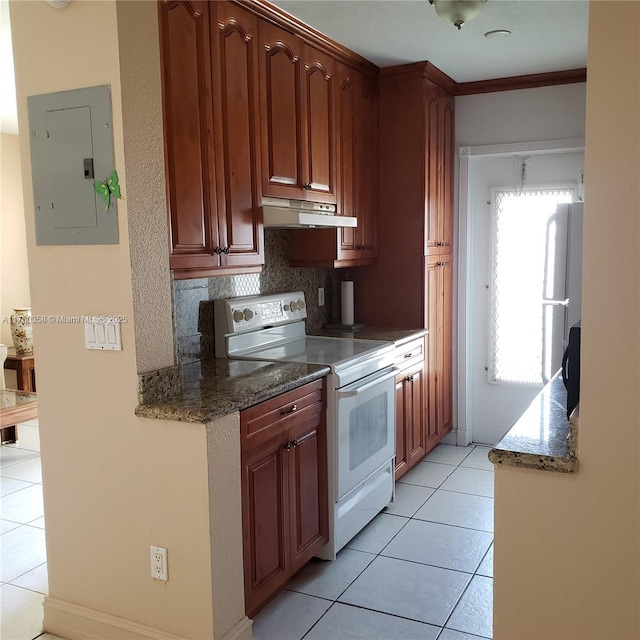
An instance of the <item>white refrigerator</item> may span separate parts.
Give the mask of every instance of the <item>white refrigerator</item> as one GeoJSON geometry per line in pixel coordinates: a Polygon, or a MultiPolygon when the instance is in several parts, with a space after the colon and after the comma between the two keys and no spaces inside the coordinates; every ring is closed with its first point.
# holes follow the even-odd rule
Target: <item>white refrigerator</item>
{"type": "Polygon", "coordinates": [[[543,317],[543,377],[546,382],[560,369],[564,350],[568,341],[569,328],[581,319],[582,295],[582,267],[583,203],[559,204],[554,215],[550,220],[547,229],[547,245],[542,305],[543,317]]]}

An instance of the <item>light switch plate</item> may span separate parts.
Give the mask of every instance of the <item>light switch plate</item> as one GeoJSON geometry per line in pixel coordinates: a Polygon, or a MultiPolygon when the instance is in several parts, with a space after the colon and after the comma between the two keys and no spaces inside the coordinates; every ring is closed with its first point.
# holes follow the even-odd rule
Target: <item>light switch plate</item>
{"type": "Polygon", "coordinates": [[[86,349],[106,350],[122,351],[121,333],[121,329],[119,320],[108,317],[100,316],[87,316],[84,323],[85,329],[85,345],[86,349]]]}

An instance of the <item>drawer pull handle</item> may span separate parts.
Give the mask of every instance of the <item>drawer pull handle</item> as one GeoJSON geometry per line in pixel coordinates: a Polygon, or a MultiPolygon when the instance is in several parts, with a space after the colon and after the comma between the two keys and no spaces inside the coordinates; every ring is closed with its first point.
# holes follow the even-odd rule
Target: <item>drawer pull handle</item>
{"type": "Polygon", "coordinates": [[[281,410],[280,414],[283,415],[287,415],[297,411],[297,406],[298,405],[294,404],[288,409],[285,409],[281,410]]]}
{"type": "Polygon", "coordinates": [[[405,360],[406,359],[410,358],[412,357],[412,353],[410,352],[404,355],[405,360]]]}

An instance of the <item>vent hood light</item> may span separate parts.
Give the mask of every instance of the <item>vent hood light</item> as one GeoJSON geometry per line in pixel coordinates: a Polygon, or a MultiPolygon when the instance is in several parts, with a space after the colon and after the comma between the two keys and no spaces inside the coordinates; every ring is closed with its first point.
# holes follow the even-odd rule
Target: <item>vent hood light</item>
{"type": "Polygon", "coordinates": [[[265,228],[300,228],[357,227],[357,218],[337,215],[335,205],[331,204],[315,203],[307,201],[290,200],[277,198],[265,198],[263,200],[263,223],[265,228]]]}

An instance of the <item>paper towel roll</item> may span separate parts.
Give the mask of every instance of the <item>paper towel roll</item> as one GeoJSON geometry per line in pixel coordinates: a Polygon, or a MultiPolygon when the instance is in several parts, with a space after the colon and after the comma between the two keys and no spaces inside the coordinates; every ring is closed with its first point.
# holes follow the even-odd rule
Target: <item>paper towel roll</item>
{"type": "Polygon", "coordinates": [[[354,325],[354,281],[341,281],[341,321],[343,325],[354,325]]]}

